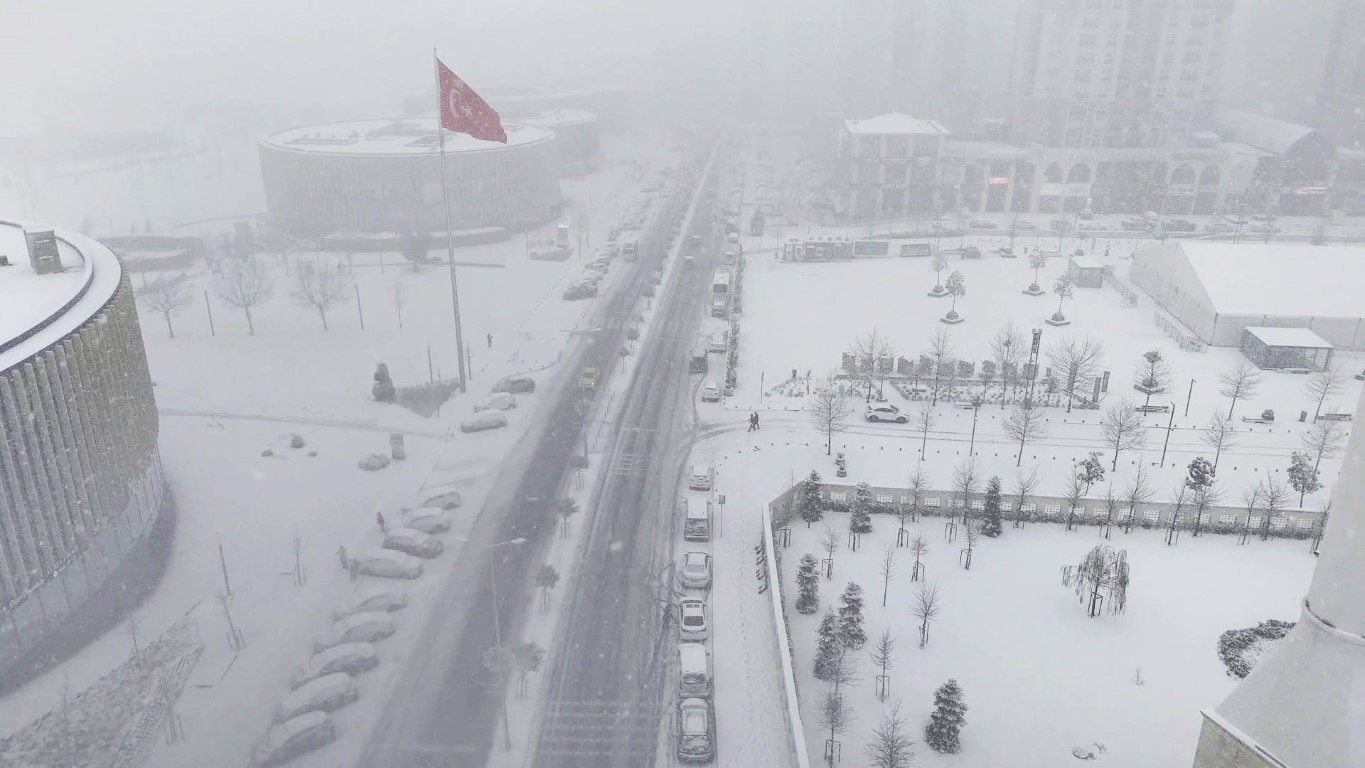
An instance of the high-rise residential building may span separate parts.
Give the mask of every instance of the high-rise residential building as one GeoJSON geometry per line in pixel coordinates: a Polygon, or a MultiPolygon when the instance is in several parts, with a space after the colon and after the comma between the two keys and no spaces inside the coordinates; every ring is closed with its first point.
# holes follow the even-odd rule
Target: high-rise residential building
{"type": "Polygon", "coordinates": [[[1014,140],[1058,147],[1158,147],[1185,142],[1191,133],[1207,125],[1215,108],[1234,0],[1027,0],[1018,17],[1011,78],[1014,140]]]}
{"type": "Polygon", "coordinates": [[[1339,147],[1365,151],[1365,0],[1337,0],[1331,39],[1316,107],[1316,122],[1318,127],[1329,135],[1339,147]]]}

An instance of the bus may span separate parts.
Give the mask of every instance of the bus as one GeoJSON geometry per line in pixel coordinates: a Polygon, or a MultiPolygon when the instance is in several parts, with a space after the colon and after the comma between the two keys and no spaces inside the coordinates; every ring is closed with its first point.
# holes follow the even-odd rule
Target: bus
{"type": "Polygon", "coordinates": [[[728,297],[730,290],[731,274],[726,271],[723,270],[715,272],[713,276],[711,291],[716,297],[728,297]]]}
{"type": "Polygon", "coordinates": [[[632,262],[636,260],[638,253],[638,241],[636,235],[626,235],[620,242],[620,251],[622,259],[627,262],[632,262]]]}

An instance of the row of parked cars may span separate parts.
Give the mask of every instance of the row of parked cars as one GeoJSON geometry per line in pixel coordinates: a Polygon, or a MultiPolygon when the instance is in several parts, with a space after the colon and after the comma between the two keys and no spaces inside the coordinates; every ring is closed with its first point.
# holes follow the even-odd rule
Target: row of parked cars
{"type": "MultiPolygon", "coordinates": [[[[332,611],[333,624],[314,641],[312,657],[295,669],[290,681],[291,690],[276,706],[269,731],[257,741],[252,752],[252,765],[259,768],[282,765],[303,754],[319,749],[337,739],[332,713],[358,700],[360,693],[354,678],[378,666],[379,658],[375,644],[393,635],[398,627],[393,614],[408,606],[407,592],[393,587],[379,587],[363,591],[332,611]]],[[[399,513],[400,527],[386,530],[380,549],[359,554],[352,558],[343,556],[355,574],[384,578],[414,579],[422,575],[422,561],[440,556],[445,547],[434,535],[451,530],[448,510],[458,507],[463,499],[454,486],[443,486],[423,493],[422,505],[399,513]]]]}
{"type": "Polygon", "coordinates": [[[473,412],[459,423],[461,431],[467,433],[501,428],[507,426],[508,422],[507,412],[516,409],[518,405],[516,394],[533,393],[535,389],[535,380],[522,374],[503,378],[496,382],[486,397],[473,407],[473,412]]]}
{"type": "MultiPolygon", "coordinates": [[[[709,609],[706,598],[712,584],[713,566],[711,553],[701,548],[688,548],[683,552],[677,575],[683,593],[678,602],[679,636],[679,695],[677,717],[677,756],[683,762],[710,762],[715,757],[715,729],[712,705],[713,691],[711,653],[708,647],[709,631],[709,609]]],[[[683,517],[683,537],[685,545],[709,542],[711,537],[711,504],[709,497],[714,485],[714,468],[708,465],[695,465],[689,468],[688,490],[704,492],[704,497],[690,494],[679,499],[679,503],[683,517]]]]}

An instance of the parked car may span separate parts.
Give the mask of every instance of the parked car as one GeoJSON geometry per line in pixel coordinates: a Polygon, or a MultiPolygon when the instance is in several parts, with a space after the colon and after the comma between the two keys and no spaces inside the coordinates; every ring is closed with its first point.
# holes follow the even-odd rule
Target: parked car
{"type": "Polygon", "coordinates": [[[968,227],[974,229],[994,229],[998,228],[996,224],[988,220],[980,219],[974,219],[968,222],[968,227]]]}
{"type": "Polygon", "coordinates": [[[1165,230],[1173,232],[1193,232],[1197,231],[1197,225],[1193,222],[1182,219],[1171,219],[1165,222],[1165,230]]]}
{"type": "Polygon", "coordinates": [[[688,486],[689,490],[708,491],[712,489],[714,476],[714,468],[709,465],[694,465],[690,467],[688,486]]]}
{"type": "Polygon", "coordinates": [[[382,549],[377,551],[361,554],[355,557],[357,569],[360,574],[386,578],[395,578],[416,579],[422,574],[423,566],[419,559],[400,552],[382,549]]]}
{"type": "Polygon", "coordinates": [[[588,282],[578,281],[567,286],[562,294],[562,298],[569,301],[578,300],[592,297],[596,295],[597,291],[596,285],[588,282]]]}
{"type": "Polygon", "coordinates": [[[1120,223],[1120,227],[1125,231],[1146,231],[1152,228],[1152,223],[1146,219],[1141,217],[1129,217],[1123,219],[1120,223]]]}
{"type": "Polygon", "coordinates": [[[406,510],[401,513],[401,522],[404,527],[430,534],[440,533],[449,531],[451,526],[450,518],[442,509],[435,507],[421,507],[414,509],[406,510]]]}
{"type": "Polygon", "coordinates": [[[515,397],[509,393],[495,393],[487,397],[480,403],[474,406],[474,411],[491,410],[510,410],[516,408],[517,404],[515,397]]]}
{"type": "Polygon", "coordinates": [[[1092,221],[1082,221],[1079,225],[1077,229],[1082,232],[1102,232],[1109,231],[1110,227],[1104,223],[1092,221]]]}
{"type": "Polygon", "coordinates": [[[444,484],[435,486],[423,492],[421,496],[423,498],[422,507],[449,509],[459,507],[462,503],[462,498],[457,488],[452,484],[444,484]]]}
{"type": "Polygon", "coordinates": [[[1080,211],[1078,215],[1081,220],[1088,221],[1094,219],[1094,214],[1092,210],[1087,208],[1080,211]]]}
{"type": "Polygon", "coordinates": [[[965,259],[977,259],[981,258],[981,252],[979,248],[975,246],[967,246],[961,249],[961,256],[965,259]]]}
{"type": "Polygon", "coordinates": [[[379,662],[375,647],[369,642],[360,642],[337,645],[313,654],[307,663],[296,667],[291,683],[293,688],[297,688],[312,680],[334,673],[345,673],[353,676],[374,668],[379,662]]]}
{"type": "Polygon", "coordinates": [[[478,411],[462,420],[460,424],[461,431],[466,433],[496,429],[507,426],[508,422],[507,416],[503,411],[495,410],[478,411]]]}
{"type": "Polygon", "coordinates": [[[709,381],[704,382],[701,391],[701,400],[704,402],[719,402],[721,397],[718,385],[713,381],[709,381]]]}
{"type": "Polygon", "coordinates": [[[1037,230],[1037,225],[1027,220],[1020,220],[1014,224],[1015,228],[1019,230],[1037,230]]]}
{"type": "Polygon", "coordinates": [[[865,413],[865,419],[872,422],[889,421],[899,423],[908,423],[908,416],[895,405],[888,403],[871,403],[866,406],[865,413]]]}
{"type": "Polygon", "coordinates": [[[708,553],[694,551],[685,553],[682,566],[679,572],[679,578],[683,587],[688,588],[705,589],[711,586],[711,557],[708,553]]]}
{"type": "Polygon", "coordinates": [[[328,715],[322,712],[311,712],[273,726],[253,747],[251,765],[260,768],[269,768],[283,764],[301,755],[331,743],[336,738],[334,726],[328,715]]]}
{"type": "Polygon", "coordinates": [[[712,716],[709,701],[701,698],[684,698],[679,702],[678,727],[679,737],[677,751],[679,760],[685,762],[709,762],[715,757],[712,736],[712,716]]]}
{"type": "Polygon", "coordinates": [[[491,389],[492,392],[504,392],[516,394],[527,393],[533,393],[535,390],[535,380],[526,376],[515,375],[506,377],[497,381],[491,389]]]}
{"type": "Polygon", "coordinates": [[[710,697],[712,692],[712,674],[710,654],[704,643],[694,642],[681,642],[679,646],[679,667],[680,679],[679,694],[685,697],[710,697]]]}
{"type": "Polygon", "coordinates": [[[328,712],[341,708],[359,699],[359,693],[352,677],[345,673],[338,672],[317,678],[301,686],[285,696],[275,709],[274,722],[281,723],[309,712],[328,712]]]}
{"type": "Polygon", "coordinates": [[[390,613],[373,611],[352,615],[335,621],[330,629],[314,643],[314,651],[318,652],[341,644],[361,642],[372,643],[392,635],[396,629],[396,624],[390,613]]]}
{"type": "Polygon", "coordinates": [[[683,640],[706,640],[708,635],[707,608],[701,599],[682,599],[679,603],[680,635],[683,640]]]}
{"type": "Polygon", "coordinates": [[[443,552],[443,542],[421,531],[410,528],[393,528],[386,533],[382,544],[383,548],[400,552],[424,559],[433,559],[443,552]]]}
{"type": "Polygon", "coordinates": [[[406,607],[408,600],[406,593],[400,590],[386,590],[377,592],[362,594],[354,597],[343,607],[333,611],[333,618],[337,620],[361,613],[376,612],[393,612],[406,607]]]}

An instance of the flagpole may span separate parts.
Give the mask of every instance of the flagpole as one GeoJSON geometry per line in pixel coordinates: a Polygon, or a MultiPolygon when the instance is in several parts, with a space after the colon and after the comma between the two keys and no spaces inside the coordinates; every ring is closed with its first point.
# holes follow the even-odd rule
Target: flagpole
{"type": "Polygon", "coordinates": [[[436,114],[436,123],[438,138],[443,209],[449,260],[449,272],[456,337],[458,366],[461,392],[467,393],[466,353],[463,338],[453,240],[450,218],[446,172],[444,133],[441,116],[444,108],[441,98],[442,89],[440,79],[439,60],[436,49],[433,47],[433,67],[436,78],[436,90],[438,98],[438,108],[436,114]]]}

